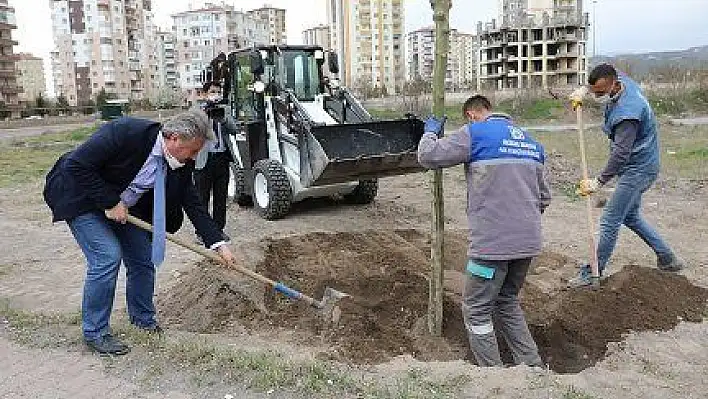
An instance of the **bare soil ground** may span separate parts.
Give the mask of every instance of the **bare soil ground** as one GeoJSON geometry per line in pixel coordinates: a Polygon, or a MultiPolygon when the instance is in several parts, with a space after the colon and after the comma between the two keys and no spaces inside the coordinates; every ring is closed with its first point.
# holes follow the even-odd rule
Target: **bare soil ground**
{"type": "MultiPolygon", "coordinates": [[[[687,261],[689,268],[678,276],[657,272],[653,254],[641,241],[624,229],[610,267],[613,274],[599,291],[565,291],[561,289],[587,255],[584,204],[570,195],[567,188],[578,176],[577,164],[557,141],[545,144],[555,154],[548,159],[555,192],[555,200],[544,216],[545,252],[534,264],[523,293],[523,305],[549,370],[539,371],[523,367],[481,370],[470,363],[459,306],[461,271],[465,261],[465,190],[461,167],[444,173],[447,218],[445,336],[433,340],[424,334],[427,302],[429,206],[428,175],[418,174],[382,180],[379,198],[369,206],[351,206],[330,199],[310,200],[297,205],[286,219],[273,223],[258,218],[252,210],[231,206],[227,228],[235,246],[244,252],[247,265],[316,297],[329,285],[353,295],[341,304],[342,318],[338,326],[325,325],[311,310],[290,302],[224,268],[201,261],[198,256],[172,245],[159,274],[157,301],[169,342],[156,346],[124,331],[135,349],[126,359],[104,360],[88,354],[81,347],[76,323],[47,323],[16,315],[16,311],[75,315],[80,306],[84,259],[64,224],[51,225],[49,213],[41,199],[41,181],[0,189],[0,298],[8,305],[0,313],[0,391],[3,397],[74,397],[87,390],[106,397],[249,397],[449,397],[610,398],[643,397],[669,398],[704,397],[707,386],[703,377],[708,371],[708,324],[704,321],[708,279],[703,267],[708,266],[708,224],[701,221],[707,204],[705,176],[690,177],[668,174],[644,198],[647,217],[687,261]],[[282,369],[301,377],[301,368],[281,368],[280,362],[316,361],[343,371],[354,380],[387,387],[371,391],[347,388],[335,393],[303,394],[298,384],[260,385],[230,374],[235,368],[233,358],[202,348],[203,340],[216,347],[276,354],[277,362],[253,360],[244,367],[283,382],[282,369]],[[208,373],[199,368],[192,372],[182,364],[203,366],[209,359],[208,373]],[[217,377],[201,381],[199,373],[217,377]],[[170,341],[181,340],[177,351],[170,341]],[[24,331],[18,341],[16,330],[24,331]]],[[[124,282],[120,280],[114,322],[121,332],[124,319],[124,282]]],[[[323,376],[324,386],[338,386],[338,379],[323,376]]],[[[180,235],[191,240],[191,226],[184,226],[180,235]]],[[[307,376],[324,374],[309,370],[307,376]]]]}

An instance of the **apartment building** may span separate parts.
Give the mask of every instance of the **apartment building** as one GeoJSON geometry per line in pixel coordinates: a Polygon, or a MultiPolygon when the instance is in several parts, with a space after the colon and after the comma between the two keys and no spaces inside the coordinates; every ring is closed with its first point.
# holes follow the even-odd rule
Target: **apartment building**
{"type": "Polygon", "coordinates": [[[155,31],[151,0],[86,0],[80,1],[50,0],[54,48],[51,54],[54,84],[56,94],[65,96],[70,105],[83,105],[89,103],[101,89],[118,98],[138,101],[151,98],[159,85],[156,81],[158,68],[155,53],[155,31]]]}
{"type": "Polygon", "coordinates": [[[182,97],[177,69],[176,56],[176,41],[173,33],[165,31],[158,31],[155,33],[156,39],[156,58],[158,67],[155,80],[158,88],[151,99],[151,103],[163,105],[176,105],[181,103],[182,97]]]}
{"type": "MultiPolygon", "coordinates": [[[[459,32],[451,28],[449,40],[449,50],[445,83],[448,90],[470,89],[476,85],[475,72],[475,62],[477,47],[474,35],[459,32]]],[[[407,34],[407,60],[408,68],[407,79],[414,80],[432,81],[435,55],[435,27],[425,27],[407,34]]]]}
{"type": "Polygon", "coordinates": [[[276,8],[266,4],[264,7],[248,11],[248,15],[255,20],[264,23],[268,32],[268,40],[266,43],[274,45],[282,45],[287,44],[286,23],[286,10],[284,9],[276,8]]]}
{"type": "Polygon", "coordinates": [[[19,102],[24,103],[34,104],[37,97],[46,95],[46,89],[43,59],[28,53],[19,53],[17,56],[16,66],[17,74],[17,82],[23,91],[19,95],[19,102]]]}
{"type": "Polygon", "coordinates": [[[460,87],[463,89],[477,90],[477,58],[479,51],[479,45],[476,34],[458,32],[456,39],[457,47],[457,54],[459,62],[460,78],[460,87]]]}
{"type": "Polygon", "coordinates": [[[388,94],[395,94],[406,79],[406,71],[404,55],[404,17],[403,0],[326,0],[327,21],[331,29],[331,46],[338,54],[341,66],[340,77],[347,86],[357,89],[369,87],[381,89],[388,94]]]}
{"type": "Polygon", "coordinates": [[[177,73],[179,77],[179,84],[188,100],[192,101],[198,93],[203,84],[201,73],[215,56],[222,52],[226,54],[236,50],[249,47],[257,44],[261,45],[270,43],[269,33],[266,24],[259,19],[254,19],[246,13],[236,10],[232,5],[207,3],[204,8],[182,12],[172,15],[175,46],[175,54],[177,73]]]}
{"type": "Polygon", "coordinates": [[[323,49],[328,50],[332,49],[331,42],[331,38],[330,27],[326,25],[320,25],[304,30],[303,33],[303,44],[308,45],[321,46],[323,49]]]}
{"type": "Polygon", "coordinates": [[[12,40],[12,30],[16,29],[16,24],[14,8],[10,7],[7,0],[0,0],[0,102],[14,114],[18,113],[19,98],[18,96],[22,91],[21,87],[17,84],[16,59],[13,48],[19,42],[12,40]]]}
{"type": "Polygon", "coordinates": [[[493,89],[527,88],[531,87],[546,88],[560,86],[577,86],[586,80],[587,68],[586,48],[588,36],[589,18],[587,13],[583,13],[582,0],[502,0],[501,25],[495,20],[484,25],[478,24],[479,45],[478,84],[480,88],[493,89]]]}

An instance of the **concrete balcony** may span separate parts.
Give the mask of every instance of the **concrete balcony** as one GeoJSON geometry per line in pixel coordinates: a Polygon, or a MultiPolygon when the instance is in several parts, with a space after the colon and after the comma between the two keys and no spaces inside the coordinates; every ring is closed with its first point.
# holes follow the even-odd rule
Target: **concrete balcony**
{"type": "Polygon", "coordinates": [[[580,36],[575,34],[560,34],[562,35],[558,35],[553,39],[556,41],[578,41],[580,38],[580,36]]]}
{"type": "Polygon", "coordinates": [[[7,68],[1,68],[0,71],[0,77],[16,77],[17,75],[16,76],[17,73],[15,69],[7,68]]]}
{"type": "Polygon", "coordinates": [[[18,44],[18,42],[9,38],[0,38],[0,46],[17,46],[18,44]]]}
{"type": "Polygon", "coordinates": [[[7,85],[3,84],[1,85],[0,86],[0,93],[7,94],[17,94],[22,92],[22,88],[16,85],[7,85]]]}
{"type": "Polygon", "coordinates": [[[494,64],[503,63],[504,61],[503,59],[498,59],[496,58],[492,59],[481,60],[480,63],[480,64],[484,65],[485,64],[494,64]]]}

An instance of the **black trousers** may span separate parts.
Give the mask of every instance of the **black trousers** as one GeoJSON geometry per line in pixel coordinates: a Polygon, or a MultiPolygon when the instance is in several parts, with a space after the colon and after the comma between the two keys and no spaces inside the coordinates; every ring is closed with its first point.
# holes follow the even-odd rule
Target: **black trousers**
{"type": "Polygon", "coordinates": [[[226,222],[226,210],[230,172],[230,158],[228,152],[222,152],[218,153],[210,153],[204,169],[194,171],[195,183],[202,201],[209,211],[210,198],[213,198],[213,206],[211,212],[212,217],[223,232],[226,222]]]}

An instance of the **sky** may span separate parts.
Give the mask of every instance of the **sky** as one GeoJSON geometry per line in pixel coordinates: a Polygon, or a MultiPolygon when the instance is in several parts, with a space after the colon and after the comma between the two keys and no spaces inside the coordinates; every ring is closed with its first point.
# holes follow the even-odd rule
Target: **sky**
{"type": "MultiPolygon", "coordinates": [[[[588,48],[593,49],[592,36],[596,35],[596,53],[607,55],[685,49],[693,46],[708,45],[708,23],[704,20],[708,12],[708,0],[584,0],[585,11],[590,13],[590,23],[599,27],[591,36],[588,48]]],[[[19,42],[14,52],[29,52],[44,58],[45,72],[49,94],[53,95],[49,55],[53,47],[49,4],[51,0],[8,0],[15,9],[18,29],[13,32],[13,38],[19,42]]],[[[326,22],[324,0],[232,0],[227,3],[244,10],[257,8],[266,3],[286,10],[286,25],[289,43],[298,44],[302,42],[301,32],[305,29],[326,22]]],[[[498,14],[499,0],[452,0],[451,27],[463,32],[476,33],[477,21],[488,22],[498,14]]],[[[429,0],[405,0],[405,24],[407,32],[428,25],[432,25],[432,13],[429,0]]],[[[157,25],[164,29],[171,28],[170,14],[189,9],[191,4],[195,9],[205,1],[181,0],[152,0],[157,25]]]]}

